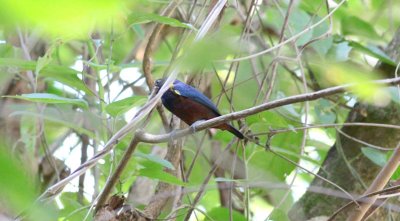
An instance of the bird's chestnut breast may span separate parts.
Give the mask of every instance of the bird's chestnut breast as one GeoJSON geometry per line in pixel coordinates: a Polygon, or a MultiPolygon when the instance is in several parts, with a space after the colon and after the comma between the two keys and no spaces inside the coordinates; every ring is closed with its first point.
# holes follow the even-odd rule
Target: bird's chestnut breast
{"type": "Polygon", "coordinates": [[[166,108],[177,116],[189,125],[190,125],[199,120],[205,120],[213,118],[219,116],[214,113],[208,108],[201,104],[188,98],[179,95],[170,90],[167,90],[162,97],[163,104],[166,108]]]}

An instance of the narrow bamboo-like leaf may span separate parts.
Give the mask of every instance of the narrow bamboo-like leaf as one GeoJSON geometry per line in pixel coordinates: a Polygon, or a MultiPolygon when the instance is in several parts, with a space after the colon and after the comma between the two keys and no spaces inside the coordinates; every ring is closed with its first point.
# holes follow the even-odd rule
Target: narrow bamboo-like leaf
{"type": "Polygon", "coordinates": [[[175,170],[174,166],[169,161],[162,159],[159,157],[155,155],[150,154],[146,154],[139,152],[138,152],[134,154],[134,155],[148,160],[152,162],[160,165],[169,169],[174,170],[175,170]]]}
{"type": "Polygon", "coordinates": [[[131,15],[129,18],[129,23],[132,25],[145,23],[152,22],[156,22],[168,25],[175,27],[179,27],[193,29],[195,28],[192,25],[180,22],[179,20],[172,18],[149,13],[150,14],[140,13],[135,12],[137,13],[131,15]]]}
{"type": "Polygon", "coordinates": [[[238,180],[222,177],[218,177],[214,179],[216,182],[235,182],[238,180]]]}
{"type": "Polygon", "coordinates": [[[88,104],[85,100],[81,99],[75,99],[67,98],[52,94],[46,93],[33,93],[29,94],[25,94],[14,96],[4,96],[7,97],[19,99],[35,102],[51,104],[70,104],[77,105],[83,108],[88,108],[88,104]]]}
{"type": "Polygon", "coordinates": [[[365,46],[359,43],[354,41],[350,41],[349,43],[349,47],[350,46],[367,54],[378,59],[383,62],[390,65],[395,66],[396,66],[396,62],[392,60],[392,59],[376,46],[365,46]]]}
{"type": "Polygon", "coordinates": [[[106,110],[110,115],[114,117],[124,113],[131,109],[134,106],[138,106],[144,103],[146,99],[146,97],[144,96],[132,96],[134,97],[130,97],[117,101],[111,103],[106,106],[106,110]]]}

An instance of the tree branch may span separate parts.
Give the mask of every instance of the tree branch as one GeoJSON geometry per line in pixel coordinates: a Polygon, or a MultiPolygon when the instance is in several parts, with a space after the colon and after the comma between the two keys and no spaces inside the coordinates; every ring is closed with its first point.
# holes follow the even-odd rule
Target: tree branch
{"type": "MultiPolygon", "coordinates": [[[[393,174],[396,170],[400,164],[400,143],[399,143],[388,162],[380,172],[368,189],[366,190],[365,194],[368,194],[372,192],[382,190],[390,179],[393,174]]],[[[363,219],[368,210],[375,201],[376,201],[378,197],[379,196],[375,195],[374,196],[367,198],[367,200],[358,208],[355,211],[347,220],[355,221],[359,221],[363,219]]]]}
{"type": "MultiPolygon", "coordinates": [[[[199,131],[233,120],[242,118],[259,113],[260,112],[279,107],[295,103],[306,101],[310,101],[325,97],[331,95],[343,92],[348,89],[358,84],[348,84],[339,86],[327,88],[319,91],[297,95],[292,96],[276,100],[243,110],[220,116],[197,124],[195,130],[199,131]]],[[[138,139],[142,142],[151,143],[158,143],[165,142],[172,138],[178,138],[186,136],[192,133],[192,128],[186,128],[186,129],[175,131],[165,134],[157,135],[146,133],[142,131],[137,131],[137,135],[138,139]]],[[[400,84],[400,77],[394,78],[381,80],[371,81],[370,84],[383,85],[393,85],[400,84]]]]}

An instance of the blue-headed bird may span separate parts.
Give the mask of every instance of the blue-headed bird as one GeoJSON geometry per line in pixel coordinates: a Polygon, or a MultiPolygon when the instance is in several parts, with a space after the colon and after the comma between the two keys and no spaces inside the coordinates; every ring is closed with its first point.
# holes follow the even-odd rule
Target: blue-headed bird
{"type": "MultiPolygon", "coordinates": [[[[221,115],[214,103],[207,97],[199,91],[193,87],[186,84],[176,79],[169,87],[167,91],[162,95],[161,99],[164,106],[171,112],[186,123],[191,126],[198,121],[211,119],[217,117],[221,115]]],[[[228,123],[224,123],[213,127],[216,128],[229,131],[230,132],[240,139],[244,138],[243,134],[228,123]]],[[[162,87],[166,79],[158,79],[155,83],[156,86],[160,88],[162,87]]]]}

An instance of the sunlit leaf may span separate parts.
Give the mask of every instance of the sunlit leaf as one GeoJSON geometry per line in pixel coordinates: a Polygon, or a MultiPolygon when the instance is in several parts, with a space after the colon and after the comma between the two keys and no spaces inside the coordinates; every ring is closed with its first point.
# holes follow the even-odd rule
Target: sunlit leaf
{"type": "Polygon", "coordinates": [[[25,94],[14,96],[4,96],[7,97],[19,99],[35,102],[51,104],[71,104],[79,106],[83,108],[88,108],[88,104],[85,100],[81,99],[77,99],[67,98],[52,94],[44,93],[33,93],[29,94],[25,94]]]}
{"type": "Polygon", "coordinates": [[[31,28],[35,27],[40,29],[53,36],[58,36],[70,38],[73,37],[86,37],[95,27],[99,28],[109,24],[112,22],[116,23],[123,19],[123,1],[117,0],[113,1],[103,0],[87,0],[83,1],[77,0],[60,0],[56,1],[46,0],[28,0],[22,1],[4,0],[0,0],[0,20],[2,24],[9,25],[25,25],[31,28]]]}
{"type": "Polygon", "coordinates": [[[146,97],[144,96],[133,96],[117,101],[113,102],[107,105],[106,108],[107,113],[114,117],[124,113],[131,109],[135,106],[139,106],[145,102],[146,101],[146,97]]]}
{"type": "Polygon", "coordinates": [[[379,79],[379,74],[371,70],[366,69],[355,65],[351,65],[343,63],[328,63],[326,62],[315,66],[320,74],[322,73],[325,81],[335,85],[351,84],[350,91],[357,95],[361,99],[379,106],[383,106],[387,104],[390,100],[390,96],[387,90],[383,87],[372,83],[373,80],[379,79]]]}

